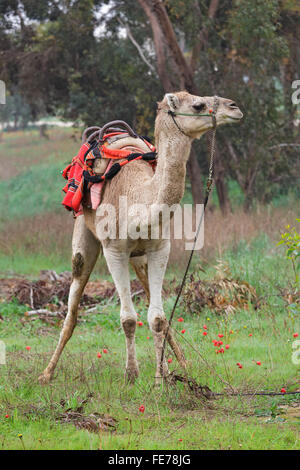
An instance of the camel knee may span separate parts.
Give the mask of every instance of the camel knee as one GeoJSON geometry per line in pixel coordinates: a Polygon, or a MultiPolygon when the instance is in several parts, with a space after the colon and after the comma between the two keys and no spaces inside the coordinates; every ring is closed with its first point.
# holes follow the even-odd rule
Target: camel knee
{"type": "Polygon", "coordinates": [[[79,252],[77,252],[72,258],[72,273],[74,278],[78,278],[82,276],[84,265],[84,259],[81,253],[79,252]]]}
{"type": "Polygon", "coordinates": [[[69,339],[71,336],[76,326],[77,322],[77,309],[72,309],[65,319],[61,333],[62,340],[63,339],[69,339]]]}
{"type": "Polygon", "coordinates": [[[149,321],[150,327],[153,333],[162,333],[165,331],[166,325],[166,319],[164,315],[160,315],[162,316],[156,316],[149,321]]]}
{"type": "Polygon", "coordinates": [[[125,334],[127,338],[131,338],[134,337],[137,323],[136,319],[127,319],[123,321],[122,322],[122,326],[125,334]]]}

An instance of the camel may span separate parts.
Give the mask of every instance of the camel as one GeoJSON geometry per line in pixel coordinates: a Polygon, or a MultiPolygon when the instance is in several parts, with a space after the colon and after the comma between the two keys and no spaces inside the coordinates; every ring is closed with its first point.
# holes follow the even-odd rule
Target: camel
{"type": "MultiPolygon", "coordinates": [[[[111,180],[106,182],[101,204],[96,211],[84,207],[84,213],[75,219],[72,243],[72,282],[70,288],[68,303],[68,312],[63,325],[58,344],[48,365],[39,378],[40,383],[48,383],[51,379],[60,356],[76,325],[79,301],[102,248],[110,272],[116,287],[120,300],[120,321],[125,334],[126,344],[126,361],[125,378],[131,383],[140,375],[135,348],[135,333],[137,322],[137,315],[131,296],[129,266],[130,262],[149,296],[149,303],[147,319],[153,336],[156,355],[156,383],[169,373],[166,360],[161,364],[162,350],[167,321],[164,312],[162,298],[162,286],[170,250],[170,240],[162,237],[155,239],[133,239],[129,235],[125,238],[103,239],[99,229],[102,220],[101,209],[102,204],[110,204],[116,208],[117,219],[123,217],[122,211],[119,207],[119,196],[127,197],[128,206],[139,203],[145,205],[148,209],[153,205],[165,204],[169,207],[180,202],[183,196],[185,187],[186,167],[193,140],[201,137],[214,126],[210,115],[214,102],[214,97],[203,97],[192,95],[185,91],[167,93],[158,105],[155,127],[155,144],[157,151],[157,167],[155,173],[148,163],[142,160],[132,162],[127,165],[111,180]]],[[[237,122],[244,116],[233,100],[218,97],[218,107],[215,117],[217,126],[228,123],[237,122]]],[[[150,223],[142,217],[138,221],[142,233],[143,225],[150,223]]],[[[169,340],[172,346],[172,336],[169,340]]]]}

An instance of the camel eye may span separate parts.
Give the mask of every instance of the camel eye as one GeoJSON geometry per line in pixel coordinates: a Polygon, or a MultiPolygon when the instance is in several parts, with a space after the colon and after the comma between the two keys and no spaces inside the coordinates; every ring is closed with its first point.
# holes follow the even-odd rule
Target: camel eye
{"type": "Polygon", "coordinates": [[[204,111],[206,107],[206,104],[204,103],[201,103],[193,105],[193,107],[196,111],[201,112],[199,111],[204,111]]]}

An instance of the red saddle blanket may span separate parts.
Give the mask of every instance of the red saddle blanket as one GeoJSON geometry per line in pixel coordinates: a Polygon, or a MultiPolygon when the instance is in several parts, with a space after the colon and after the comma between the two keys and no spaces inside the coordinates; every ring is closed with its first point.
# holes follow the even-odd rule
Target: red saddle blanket
{"type": "MultiPolygon", "coordinates": [[[[132,149],[110,149],[104,145],[99,144],[98,146],[91,148],[91,144],[85,143],[80,148],[78,154],[74,157],[69,165],[62,172],[63,177],[67,180],[67,184],[64,186],[63,191],[65,195],[61,204],[68,210],[74,212],[76,216],[82,213],[82,200],[84,195],[84,191],[83,182],[84,184],[83,172],[88,171],[90,175],[94,175],[93,168],[92,169],[95,158],[108,158],[110,161],[104,174],[105,175],[110,169],[115,160],[125,158],[132,154],[132,149]]],[[[104,183],[104,181],[100,183],[89,183],[88,186],[91,191],[92,207],[95,210],[101,201],[101,193],[104,183]]],[[[144,140],[151,152],[155,152],[155,147],[147,141],[144,140]]],[[[116,135],[120,133],[111,133],[104,136],[104,141],[109,137],[116,135]]],[[[141,153],[145,153],[141,149],[137,149],[141,153]]]]}

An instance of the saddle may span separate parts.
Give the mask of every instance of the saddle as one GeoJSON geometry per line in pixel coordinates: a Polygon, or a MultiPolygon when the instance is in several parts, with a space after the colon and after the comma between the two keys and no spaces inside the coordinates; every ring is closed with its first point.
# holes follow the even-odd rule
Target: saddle
{"type": "Polygon", "coordinates": [[[91,127],[86,129],[83,133],[82,140],[82,144],[77,155],[73,158],[71,162],[62,172],[63,177],[67,180],[67,184],[63,187],[64,197],[62,203],[67,210],[73,211],[75,216],[82,214],[83,210],[82,204],[94,210],[96,210],[100,203],[104,185],[106,181],[112,179],[121,169],[125,165],[132,161],[143,160],[147,161],[152,167],[154,172],[156,165],[156,156],[155,147],[150,143],[148,139],[138,135],[132,130],[128,124],[123,121],[115,121],[107,123],[103,128],[96,127],[91,127]],[[126,130],[113,127],[116,124],[125,128],[126,130]],[[89,136],[88,132],[93,132],[89,136]]]}

